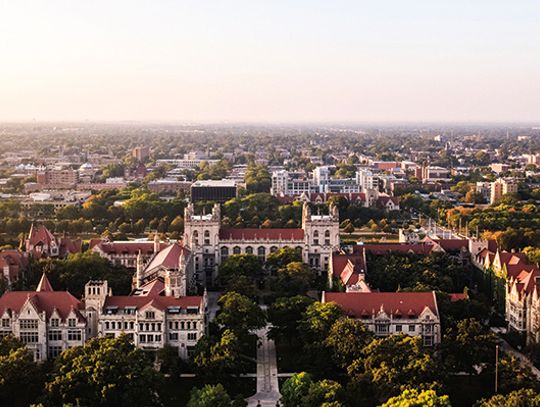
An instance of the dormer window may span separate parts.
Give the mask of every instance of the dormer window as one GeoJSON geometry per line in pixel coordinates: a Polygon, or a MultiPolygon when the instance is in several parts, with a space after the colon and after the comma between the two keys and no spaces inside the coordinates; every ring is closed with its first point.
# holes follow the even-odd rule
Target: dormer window
{"type": "Polygon", "coordinates": [[[8,318],[2,318],[2,327],[5,328],[9,328],[10,326],[10,319],[8,318]]]}
{"type": "Polygon", "coordinates": [[[51,327],[58,327],[59,325],[59,319],[57,318],[51,318],[50,323],[51,327]]]}
{"type": "Polygon", "coordinates": [[[69,318],[68,321],[68,326],[71,327],[76,327],[76,322],[78,321],[74,318],[69,318]]]}

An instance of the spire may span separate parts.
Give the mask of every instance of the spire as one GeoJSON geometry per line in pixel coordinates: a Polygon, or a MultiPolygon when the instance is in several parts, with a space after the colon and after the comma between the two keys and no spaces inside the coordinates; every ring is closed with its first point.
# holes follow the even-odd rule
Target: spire
{"type": "Polygon", "coordinates": [[[54,291],[45,273],[43,273],[39,283],[36,289],[36,292],[52,292],[54,291]]]}

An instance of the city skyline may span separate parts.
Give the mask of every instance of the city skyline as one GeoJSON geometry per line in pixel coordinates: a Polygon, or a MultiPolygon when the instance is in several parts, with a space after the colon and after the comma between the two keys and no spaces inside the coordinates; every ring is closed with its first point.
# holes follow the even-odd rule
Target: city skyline
{"type": "Polygon", "coordinates": [[[413,123],[538,122],[540,118],[540,57],[536,51],[540,45],[540,27],[536,22],[540,8],[535,2],[476,1],[473,5],[463,1],[433,3],[425,1],[405,4],[395,1],[373,4],[344,1],[332,6],[324,2],[275,2],[268,4],[237,1],[224,3],[214,2],[96,2],[90,3],[54,1],[47,4],[30,1],[22,3],[0,3],[0,50],[3,60],[0,71],[0,121],[93,121],[275,123],[413,123]]]}

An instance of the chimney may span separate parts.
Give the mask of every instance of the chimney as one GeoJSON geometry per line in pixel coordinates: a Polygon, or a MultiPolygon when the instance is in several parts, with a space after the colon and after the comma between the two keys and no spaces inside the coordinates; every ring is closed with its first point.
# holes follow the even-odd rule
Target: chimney
{"type": "Polygon", "coordinates": [[[159,235],[157,231],[157,229],[154,235],[154,254],[157,254],[160,250],[160,242],[159,235]]]}
{"type": "Polygon", "coordinates": [[[141,250],[139,250],[136,261],[136,288],[140,288],[143,270],[143,263],[141,250]]]}
{"type": "Polygon", "coordinates": [[[170,269],[167,269],[165,275],[164,281],[165,285],[165,296],[172,296],[171,281],[170,269]]]}

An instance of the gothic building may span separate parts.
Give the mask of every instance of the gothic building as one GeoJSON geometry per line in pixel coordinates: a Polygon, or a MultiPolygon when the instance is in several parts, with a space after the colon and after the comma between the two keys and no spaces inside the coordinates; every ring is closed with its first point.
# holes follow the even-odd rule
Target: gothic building
{"type": "Polygon", "coordinates": [[[339,235],[339,214],[336,206],[331,204],[328,215],[313,215],[308,204],[304,204],[302,214],[302,228],[272,228],[268,229],[246,228],[222,228],[221,223],[221,213],[219,204],[215,204],[210,214],[195,214],[193,204],[190,203],[185,209],[184,217],[185,227],[183,244],[191,252],[193,259],[195,282],[200,285],[212,283],[217,276],[217,268],[221,261],[233,254],[253,254],[265,260],[269,254],[281,248],[288,247],[296,248],[301,251],[303,260],[313,268],[319,270],[327,270],[332,252],[339,249],[340,242],[339,235]]]}

